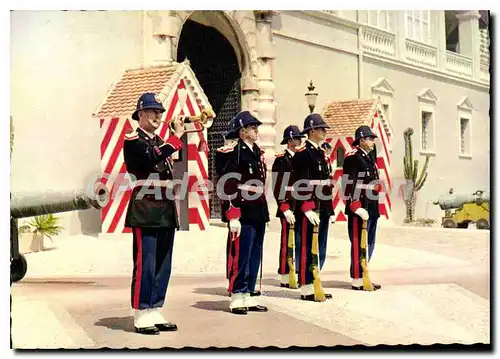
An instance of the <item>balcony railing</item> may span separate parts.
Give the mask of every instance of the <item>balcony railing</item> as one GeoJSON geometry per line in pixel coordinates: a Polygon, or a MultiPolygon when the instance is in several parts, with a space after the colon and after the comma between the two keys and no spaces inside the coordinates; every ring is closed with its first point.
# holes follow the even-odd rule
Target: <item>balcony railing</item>
{"type": "Polygon", "coordinates": [[[482,81],[486,81],[489,82],[490,80],[489,64],[488,61],[485,61],[481,60],[480,65],[480,78],[482,81]]]}
{"type": "Polygon", "coordinates": [[[473,73],[472,59],[463,55],[449,51],[446,51],[446,70],[452,73],[458,74],[463,76],[472,77],[473,73]]]}
{"type": "Polygon", "coordinates": [[[434,46],[418,42],[410,39],[406,39],[405,48],[406,46],[406,53],[405,58],[410,62],[419,65],[433,68],[437,67],[437,48],[434,46]]]}
{"type": "MultiPolygon", "coordinates": [[[[472,58],[446,50],[443,69],[440,62],[438,69],[438,51],[437,47],[432,45],[406,38],[404,42],[405,46],[399,59],[416,66],[438,70],[443,72],[486,82],[490,82],[489,63],[489,39],[487,30],[480,31],[480,45],[479,43],[480,58],[479,75],[474,71],[472,58]]],[[[357,25],[362,27],[361,47],[365,52],[380,56],[387,58],[396,59],[396,55],[399,43],[395,33],[390,32],[363,23],[357,23],[357,25]]],[[[331,19],[338,19],[341,14],[339,10],[321,10],[320,12],[326,15],[331,15],[331,19]]]]}
{"type": "Polygon", "coordinates": [[[371,27],[365,26],[364,25],[363,30],[362,46],[364,51],[371,52],[375,54],[394,58],[396,54],[396,45],[395,34],[379,29],[371,27]]]}

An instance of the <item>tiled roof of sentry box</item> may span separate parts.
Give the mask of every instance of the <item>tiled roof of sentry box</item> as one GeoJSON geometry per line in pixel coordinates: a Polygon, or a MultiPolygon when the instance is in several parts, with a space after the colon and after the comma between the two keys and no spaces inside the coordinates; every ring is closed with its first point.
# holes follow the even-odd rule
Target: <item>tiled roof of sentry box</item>
{"type": "Polygon", "coordinates": [[[370,125],[371,121],[372,112],[376,99],[358,100],[340,101],[334,101],[326,104],[323,111],[323,117],[325,121],[330,127],[327,132],[327,136],[354,136],[355,130],[362,125],[370,125]]]}
{"type": "Polygon", "coordinates": [[[164,89],[167,83],[175,73],[182,70],[178,63],[173,63],[168,65],[155,66],[126,70],[119,81],[113,86],[107,97],[95,116],[99,117],[114,116],[131,116],[136,108],[139,97],[145,92],[151,92],[155,93],[160,92],[164,89]]]}

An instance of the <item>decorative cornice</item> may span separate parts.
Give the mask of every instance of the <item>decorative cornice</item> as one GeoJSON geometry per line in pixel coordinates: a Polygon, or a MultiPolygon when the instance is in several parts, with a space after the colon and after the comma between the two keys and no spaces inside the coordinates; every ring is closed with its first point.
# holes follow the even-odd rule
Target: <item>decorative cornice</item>
{"type": "Polygon", "coordinates": [[[375,83],[371,85],[372,92],[377,92],[386,94],[391,95],[393,94],[395,90],[394,89],[386,78],[379,78],[375,83]]]}
{"type": "Polygon", "coordinates": [[[418,96],[419,100],[435,104],[437,100],[437,98],[432,91],[428,88],[425,88],[418,96]]]}
{"type": "Polygon", "coordinates": [[[457,104],[457,107],[461,110],[468,111],[472,111],[473,109],[473,107],[469,100],[467,96],[464,96],[461,101],[457,104]]]}

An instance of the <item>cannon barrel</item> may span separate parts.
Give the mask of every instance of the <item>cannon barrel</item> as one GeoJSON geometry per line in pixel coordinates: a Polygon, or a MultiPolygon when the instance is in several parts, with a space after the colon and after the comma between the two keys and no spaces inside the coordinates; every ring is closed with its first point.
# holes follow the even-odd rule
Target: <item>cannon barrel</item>
{"type": "Polygon", "coordinates": [[[456,194],[449,195],[439,196],[437,201],[434,202],[435,205],[439,205],[442,210],[460,208],[463,204],[468,203],[475,203],[479,205],[490,201],[489,193],[480,191],[475,192],[477,193],[471,194],[460,194],[454,195],[456,194]]]}
{"type": "Polygon", "coordinates": [[[10,208],[11,217],[16,218],[21,218],[72,211],[79,210],[84,210],[92,208],[101,209],[105,207],[109,202],[110,198],[109,191],[105,185],[101,183],[97,183],[91,188],[63,192],[59,191],[50,191],[38,193],[11,193],[11,204],[10,208]]]}

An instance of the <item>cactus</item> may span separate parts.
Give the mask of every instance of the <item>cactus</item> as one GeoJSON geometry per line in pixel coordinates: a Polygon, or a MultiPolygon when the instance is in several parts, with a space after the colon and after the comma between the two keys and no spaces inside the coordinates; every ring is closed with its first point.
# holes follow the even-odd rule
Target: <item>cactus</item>
{"type": "Polygon", "coordinates": [[[419,160],[413,160],[411,136],[412,136],[414,132],[412,128],[407,128],[404,132],[405,149],[404,164],[404,173],[406,181],[405,201],[406,209],[406,217],[405,222],[410,223],[414,221],[415,215],[415,210],[416,196],[417,192],[421,190],[426,181],[428,173],[427,171],[430,159],[430,155],[426,155],[426,159],[422,171],[418,177],[418,168],[419,160]]]}

